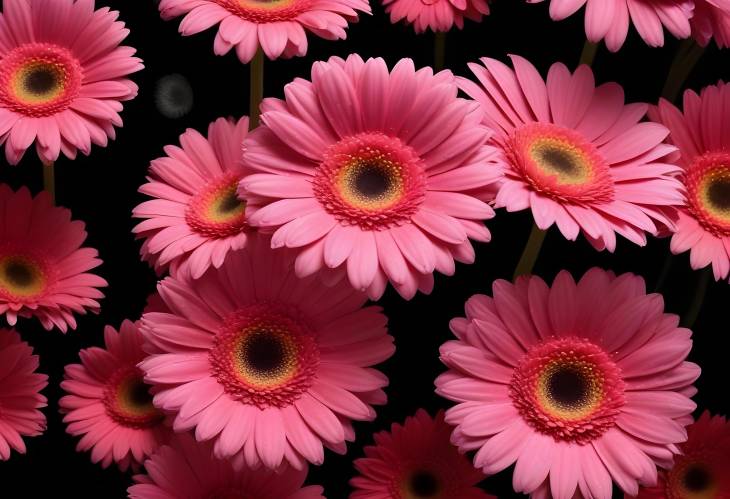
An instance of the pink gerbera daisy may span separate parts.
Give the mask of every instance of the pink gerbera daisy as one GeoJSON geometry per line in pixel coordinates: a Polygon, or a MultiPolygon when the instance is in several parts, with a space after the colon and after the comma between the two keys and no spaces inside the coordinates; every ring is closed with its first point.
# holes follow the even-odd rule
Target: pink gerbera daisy
{"type": "Polygon", "coordinates": [[[478,22],[490,12],[487,0],[381,0],[390,16],[391,22],[396,23],[403,20],[412,25],[417,33],[422,33],[429,29],[435,32],[448,32],[455,24],[459,29],[463,28],[465,18],[478,22]]]}
{"type": "Polygon", "coordinates": [[[214,45],[214,54],[223,55],[235,47],[238,58],[244,63],[250,62],[260,47],[269,59],[286,58],[306,55],[308,46],[307,31],[327,40],[345,39],[348,22],[358,22],[358,12],[370,14],[371,10],[368,0],[161,0],[159,7],[162,17],[168,20],[185,14],[179,30],[185,36],[196,34],[220,23],[214,45]]]}
{"type": "Polygon", "coordinates": [[[350,499],[409,499],[428,498],[451,499],[489,499],[494,497],[474,486],[485,478],[483,474],[472,466],[471,462],[450,443],[450,435],[453,428],[445,423],[443,412],[439,412],[435,418],[431,418],[425,410],[421,409],[412,417],[407,418],[403,425],[393,424],[390,432],[381,432],[374,436],[376,445],[365,447],[365,458],[358,459],[353,463],[361,475],[349,481],[355,490],[351,495],[350,499]]]}
{"type": "Polygon", "coordinates": [[[68,394],[60,399],[59,404],[69,434],[82,437],[76,448],[81,452],[91,450],[91,460],[95,463],[100,462],[105,468],[115,461],[124,472],[129,466],[140,465],[166,440],[170,431],[164,424],[164,415],[153,406],[149,386],[143,382],[143,375],[137,365],[145,356],[142,347],[142,336],[137,326],[132,321],[123,321],[119,332],[109,326],[104,329],[105,349],[94,347],[82,350],[79,355],[83,364],[68,365],[65,369],[65,379],[60,385],[68,394]]]}
{"type": "MultiPolygon", "coordinates": [[[[649,46],[655,47],[664,46],[664,27],[675,37],[682,39],[687,38],[691,35],[690,20],[696,0],[550,0],[550,16],[554,21],[562,20],[574,14],[586,4],[585,29],[588,40],[595,43],[603,39],[611,52],[617,52],[625,42],[630,24],[634,26],[642,38],[649,46]]],[[[530,3],[540,3],[546,0],[526,0],[530,3]]]]}
{"type": "Polygon", "coordinates": [[[324,499],[322,486],[303,486],[307,473],[306,469],[298,470],[290,468],[274,471],[259,469],[255,470],[234,468],[229,462],[217,459],[213,455],[210,444],[200,444],[187,434],[181,434],[176,437],[171,444],[161,447],[159,451],[148,460],[146,466],[147,475],[138,475],[133,478],[138,483],[129,487],[128,492],[130,499],[224,499],[252,498],[261,499],[324,499]]]}
{"type": "Polygon", "coordinates": [[[730,85],[720,84],[703,88],[700,96],[689,89],[684,96],[684,113],[680,112],[674,105],[663,99],[650,113],[653,119],[667,126],[671,132],[669,140],[680,149],[679,163],[683,171],[682,179],[687,189],[687,202],[679,211],[679,216],[671,242],[671,250],[675,255],[691,249],[690,260],[693,269],[698,269],[712,264],[715,279],[725,279],[730,272],[730,133],[724,131],[726,126],[730,130],[730,85]]]}
{"type": "Polygon", "coordinates": [[[698,420],[687,428],[688,440],[679,446],[682,454],[675,458],[674,466],[669,471],[660,471],[657,486],[648,488],[642,488],[636,499],[726,499],[730,497],[730,424],[723,416],[711,416],[706,410],[698,420]]]}
{"type": "Polygon", "coordinates": [[[194,428],[198,441],[215,440],[215,454],[221,458],[233,458],[237,465],[277,467],[285,460],[300,469],[308,461],[319,464],[323,462],[323,445],[344,454],[346,441],[355,438],[351,421],[373,420],[376,415],[371,405],[385,403],[386,376],[369,367],[390,357],[395,349],[385,327],[387,320],[378,307],[362,307],[367,298],[344,283],[329,289],[314,277],[299,280],[294,274],[288,250],[270,251],[268,239],[252,239],[246,249],[231,254],[219,270],[211,269],[194,283],[180,277],[166,278],[157,289],[171,313],[145,313],[142,320],[149,357],[140,364],[147,382],[157,385],[154,398],[156,407],[175,413],[174,430],[185,431],[194,428]]]}
{"type": "Polygon", "coordinates": [[[706,46],[713,37],[719,48],[726,48],[730,47],[730,0],[695,0],[695,7],[694,14],[691,20],[692,32],[694,38],[701,46],[706,46]]]}
{"type": "Polygon", "coordinates": [[[211,266],[220,267],[229,251],[242,248],[246,243],[248,227],[246,221],[245,204],[237,198],[236,188],[243,175],[241,160],[243,142],[248,130],[248,118],[244,117],[237,122],[220,118],[209,126],[207,139],[191,128],[180,136],[181,147],[169,146],[164,149],[168,156],[153,161],[150,168],[149,182],[140,187],[140,192],[154,198],[134,208],[133,217],[146,219],[132,230],[141,238],[145,238],[141,251],[143,258],[150,261],[160,270],[170,265],[173,271],[188,271],[197,279],[211,266]]]}
{"type": "Polygon", "coordinates": [[[0,460],[6,460],[10,457],[11,449],[24,454],[27,450],[22,437],[40,435],[46,428],[46,417],[39,409],[47,406],[47,399],[39,393],[47,384],[47,376],[35,372],[39,365],[39,357],[33,354],[33,350],[26,342],[22,342],[18,333],[13,330],[0,329],[0,460]]]}
{"type": "Polygon", "coordinates": [[[0,315],[4,315],[10,325],[15,325],[18,317],[37,317],[47,331],[57,326],[63,333],[77,326],[73,313],[85,314],[87,310],[98,313],[100,306],[97,300],[104,296],[97,288],[107,286],[105,279],[86,272],[101,264],[94,249],[80,247],[86,237],[83,222],[70,220],[71,214],[67,209],[53,206],[47,193],[41,192],[34,199],[26,187],[14,192],[6,185],[0,185],[0,219],[5,221],[0,227],[0,315]]]}
{"type": "Polygon", "coordinates": [[[119,45],[129,32],[117,19],[118,12],[103,8],[94,12],[94,0],[3,0],[3,11],[0,15],[0,145],[4,143],[8,163],[17,164],[35,140],[39,158],[45,162],[55,161],[61,152],[69,158],[75,158],[78,150],[88,155],[92,144],[106,146],[109,138],[115,138],[114,127],[123,125],[119,113],[123,107],[121,102],[136,97],[138,87],[126,77],[143,68],[141,60],[133,56],[135,49],[119,45]]]}
{"type": "Polygon", "coordinates": [[[667,156],[675,152],[675,147],[662,143],[670,131],[658,123],[639,123],[649,107],[645,104],[624,104],[624,92],[618,84],[610,83],[595,87],[592,70],[583,64],[572,75],[564,65],[559,63],[552,66],[545,83],[530,62],[518,56],[511,56],[515,70],[494,59],[482,58],[483,66],[474,63],[469,66],[480,83],[460,78],[459,83],[462,89],[481,104],[485,112],[485,122],[497,131],[491,143],[503,150],[508,164],[502,184],[496,197],[496,206],[512,211],[531,209],[536,225],[543,230],[555,224],[567,239],[575,240],[581,231],[595,248],[615,250],[617,232],[638,245],[646,245],[646,232],[656,235],[660,226],[672,226],[673,207],[684,203],[681,183],[673,177],[681,170],[676,165],[666,163],[667,156]]]}
{"type": "Polygon", "coordinates": [[[516,491],[561,499],[571,499],[576,492],[597,499],[611,499],[612,481],[628,494],[635,495],[640,485],[655,485],[657,478],[657,465],[670,466],[678,444],[688,438],[684,426],[690,423],[695,404],[688,398],[696,392],[692,384],[701,373],[697,365],[684,361],[692,346],[690,330],[677,327],[678,317],[663,312],[663,298],[657,294],[646,294],[643,278],[630,274],[619,275],[593,268],[576,284],[568,272],[560,272],[550,289],[540,277],[521,277],[513,284],[498,279],[493,286],[493,298],[481,295],[470,298],[466,305],[467,318],[452,319],[451,328],[458,339],[441,346],[441,360],[451,369],[436,380],[437,393],[459,404],[447,411],[446,422],[457,426],[451,438],[463,450],[477,450],[473,463],[489,475],[516,463],[512,482],[516,491]]]}
{"type": "Polygon", "coordinates": [[[299,78],[285,88],[286,100],[266,99],[262,106],[263,125],[250,134],[243,162],[257,172],[241,181],[240,195],[248,200],[250,224],[275,230],[271,246],[298,248],[297,275],[306,277],[325,267],[335,269],[335,277],[347,275],[354,288],[367,291],[372,300],[381,297],[389,280],[403,297],[410,299],[419,290],[428,293],[432,289],[434,269],[450,276],[454,271],[454,259],[468,263],[474,262],[474,250],[468,238],[488,242],[491,235],[481,221],[494,217],[493,209],[485,202],[493,198],[493,184],[499,179],[498,150],[485,144],[491,131],[480,123],[483,115],[475,103],[458,98],[454,78],[448,70],[434,75],[430,67],[415,72],[412,60],[402,59],[390,73],[382,58],[365,61],[355,54],[344,60],[337,58],[313,64],[311,82],[299,78]]]}

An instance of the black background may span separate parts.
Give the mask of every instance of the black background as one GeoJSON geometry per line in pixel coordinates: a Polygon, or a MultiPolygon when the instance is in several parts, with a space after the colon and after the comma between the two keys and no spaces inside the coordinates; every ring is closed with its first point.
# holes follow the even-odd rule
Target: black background
{"type": "MultiPolygon", "coordinates": [[[[96,270],[110,282],[100,316],[81,317],[78,329],[64,336],[57,331],[45,332],[35,320],[21,320],[17,328],[41,357],[41,372],[48,373],[48,430],[43,436],[27,439],[28,455],[13,454],[8,462],[0,462],[0,497],[43,497],[47,495],[104,498],[123,497],[132,478],[113,467],[106,470],[91,464],[88,454],[75,453],[76,439],[66,434],[57,407],[64,364],[78,362],[78,349],[103,344],[102,328],[106,323],[118,327],[123,318],[137,319],[155,283],[155,274],[138,259],[139,244],[131,236],[131,209],[144,198],[135,191],[143,182],[149,161],[162,155],[162,146],[175,143],[187,126],[205,133],[208,123],[221,116],[240,116],[248,111],[248,69],[232,54],[219,58],[212,53],[214,30],[186,38],[177,33],[178,21],[162,22],[153,1],[106,0],[102,3],[120,11],[132,33],[125,43],[136,47],[147,68],[132,78],[141,85],[138,98],[124,106],[124,126],[107,148],[94,147],[91,156],[72,161],[63,158],[57,162],[57,203],[72,209],[74,218],[86,221],[89,236],[86,244],[99,249],[105,265],[96,270]],[[173,72],[186,76],[193,86],[195,103],[191,114],[174,121],[159,114],[153,101],[156,80],[173,72]]],[[[390,320],[390,331],[396,337],[397,352],[382,368],[391,381],[388,406],[379,408],[376,422],[356,425],[358,439],[345,457],[328,452],[324,466],[312,468],[309,483],[323,484],[330,499],[347,498],[349,478],[353,475],[352,460],[362,455],[362,446],[372,443],[371,435],[423,407],[432,412],[450,405],[433,393],[433,379],[444,370],[438,359],[438,346],[451,337],[448,320],[463,313],[463,302],[475,292],[489,293],[493,279],[510,278],[532,225],[529,212],[510,214],[502,211],[488,224],[493,234],[493,243],[477,245],[477,263],[470,266],[459,265],[454,277],[437,276],[434,294],[405,302],[390,289],[381,301],[390,320]]],[[[582,13],[560,23],[551,22],[546,3],[532,6],[518,0],[494,1],[492,14],[480,24],[468,22],[464,31],[448,33],[446,65],[456,73],[466,75],[466,63],[486,55],[505,60],[507,52],[527,56],[544,75],[552,62],[561,61],[575,68],[585,39],[582,13]]],[[[391,65],[404,56],[413,58],[419,67],[433,63],[433,34],[417,35],[405,25],[391,25],[380,4],[373,6],[375,14],[350,27],[347,41],[331,42],[311,36],[308,57],[266,63],[266,96],[283,96],[283,85],[297,76],[308,77],[310,65],[314,60],[357,52],[364,57],[381,56],[391,65]]],[[[652,290],[668,255],[668,240],[651,240],[645,249],[621,239],[615,254],[597,253],[583,240],[569,243],[553,228],[534,271],[550,282],[560,269],[570,269],[576,277],[592,266],[642,274],[652,290]]],[[[725,352],[722,347],[730,289],[726,282],[712,283],[695,330],[695,343],[690,358],[703,366],[696,399],[700,409],[727,413],[725,352]]],[[[624,86],[628,101],[656,102],[679,42],[671,38],[664,49],[650,49],[631,31],[628,42],[617,55],[600,48],[594,66],[597,82],[616,81],[624,86]]],[[[692,300],[700,272],[691,271],[686,253],[674,258],[663,290],[668,311],[683,315],[692,300]]],[[[728,54],[710,46],[686,85],[694,89],[729,77],[728,54]]],[[[41,165],[31,150],[19,166],[10,167],[0,158],[0,181],[16,188],[26,184],[35,193],[41,188],[41,165]]],[[[484,481],[484,487],[501,498],[518,496],[511,489],[511,469],[484,481]]]]}

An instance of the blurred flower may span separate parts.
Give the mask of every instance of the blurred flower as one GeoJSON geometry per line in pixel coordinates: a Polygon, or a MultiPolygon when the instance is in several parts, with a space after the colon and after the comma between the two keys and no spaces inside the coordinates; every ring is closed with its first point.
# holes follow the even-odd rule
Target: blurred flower
{"type": "Polygon", "coordinates": [[[171,119],[175,119],[183,117],[192,110],[194,102],[194,95],[192,87],[187,79],[183,76],[179,74],[170,74],[158,80],[155,90],[155,101],[158,111],[164,116],[171,119]]]}
{"type": "Polygon", "coordinates": [[[447,32],[455,26],[462,30],[465,18],[478,22],[490,12],[487,0],[381,0],[393,24],[404,20],[408,24],[412,24],[417,33],[422,33],[429,29],[435,32],[447,32]]]}

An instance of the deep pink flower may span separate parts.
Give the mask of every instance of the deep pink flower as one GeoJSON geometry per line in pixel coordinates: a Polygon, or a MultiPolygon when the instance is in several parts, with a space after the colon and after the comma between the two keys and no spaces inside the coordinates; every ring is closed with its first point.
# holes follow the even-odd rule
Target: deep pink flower
{"type": "Polygon", "coordinates": [[[679,446],[682,455],[676,456],[674,466],[670,469],[659,473],[657,486],[640,489],[637,499],[727,499],[730,495],[730,424],[723,416],[711,416],[706,410],[698,420],[687,428],[688,440],[679,446]]]}
{"type": "Polygon", "coordinates": [[[381,0],[393,24],[402,21],[412,25],[417,33],[422,33],[429,29],[435,32],[447,32],[455,26],[462,30],[465,18],[478,22],[490,12],[487,0],[381,0]]]}
{"type": "Polygon", "coordinates": [[[308,461],[319,464],[323,462],[323,446],[344,454],[346,441],[355,439],[351,421],[373,420],[376,414],[372,406],[385,403],[386,376],[369,367],[385,360],[394,353],[393,340],[386,332],[386,318],[378,307],[362,307],[367,298],[343,282],[330,289],[314,277],[299,280],[293,273],[293,257],[288,250],[271,251],[268,239],[252,237],[245,249],[232,253],[219,270],[211,268],[195,283],[179,276],[165,279],[157,289],[170,312],[146,312],[142,320],[147,350],[151,355],[140,364],[146,381],[156,385],[154,405],[175,415],[174,428],[177,432],[194,429],[198,441],[214,440],[217,457],[234,459],[235,465],[276,467],[287,461],[299,469],[308,461]]]}
{"type": "Polygon", "coordinates": [[[680,210],[671,244],[671,250],[675,255],[691,249],[690,262],[694,270],[712,264],[715,279],[725,279],[730,272],[730,134],[723,131],[726,126],[730,127],[730,85],[720,84],[703,88],[700,96],[690,89],[684,93],[684,112],[679,111],[674,105],[663,99],[649,114],[654,120],[667,126],[671,132],[668,140],[679,148],[680,156],[678,163],[683,171],[682,179],[687,189],[687,202],[680,210]]]}
{"type": "Polygon", "coordinates": [[[495,214],[486,201],[491,200],[500,171],[495,148],[485,145],[491,131],[480,123],[483,116],[477,104],[457,97],[457,88],[451,73],[446,71],[434,75],[429,67],[416,72],[410,59],[401,60],[390,73],[383,59],[363,60],[355,54],[344,60],[337,58],[313,64],[311,82],[299,78],[285,88],[286,100],[266,99],[262,106],[264,124],[249,134],[243,163],[257,172],[241,181],[240,195],[248,200],[249,221],[252,225],[273,230],[272,246],[297,248],[296,273],[303,278],[324,269],[334,269],[332,280],[347,276],[355,289],[367,291],[372,300],[381,297],[389,280],[403,297],[412,298],[418,290],[431,292],[434,269],[450,276],[454,271],[454,259],[471,264],[475,256],[470,240],[489,241],[491,236],[482,222],[495,214]]]}
{"type": "Polygon", "coordinates": [[[168,445],[164,446],[146,462],[146,475],[137,475],[133,478],[138,482],[127,489],[130,499],[288,499],[324,499],[322,486],[302,486],[307,474],[306,469],[299,470],[288,468],[275,471],[260,469],[236,469],[229,462],[217,459],[212,454],[210,444],[200,444],[187,434],[180,434],[168,445]]]}
{"type": "Polygon", "coordinates": [[[75,330],[76,322],[73,314],[85,314],[87,310],[98,313],[100,307],[98,300],[104,296],[97,288],[107,286],[106,280],[87,272],[101,264],[94,249],[81,247],[86,237],[83,221],[71,221],[71,213],[67,209],[53,206],[47,193],[41,192],[34,199],[26,187],[14,192],[6,185],[0,183],[0,220],[6,220],[0,227],[0,315],[4,315],[10,325],[15,325],[18,317],[37,317],[47,331],[57,326],[64,334],[69,327],[75,330]]]}
{"type": "Polygon", "coordinates": [[[104,330],[105,348],[92,347],[80,351],[81,364],[68,365],[65,369],[65,379],[61,384],[62,389],[69,394],[60,398],[59,407],[65,415],[63,419],[67,425],[67,433],[81,437],[76,450],[83,452],[91,450],[91,462],[100,463],[105,468],[115,461],[122,470],[140,465],[162,444],[167,440],[172,431],[164,425],[164,415],[153,406],[149,386],[143,382],[143,374],[136,365],[145,357],[142,347],[142,336],[137,326],[132,321],[123,321],[119,333],[109,325],[104,330]]]}
{"type": "Polygon", "coordinates": [[[591,69],[583,64],[573,74],[561,63],[552,65],[545,83],[532,64],[519,56],[511,56],[514,70],[494,59],[484,58],[481,65],[469,65],[479,83],[459,78],[460,87],[483,106],[486,124],[497,130],[492,143],[503,151],[508,163],[495,205],[513,212],[530,208],[538,228],[546,229],[555,224],[566,239],[575,240],[581,231],[596,249],[614,251],[617,233],[640,245],[646,245],[646,233],[656,235],[661,227],[672,227],[676,206],[684,204],[682,185],[675,177],[680,170],[678,166],[668,163],[668,157],[677,149],[662,142],[670,131],[658,123],[639,123],[649,107],[645,104],[624,104],[624,92],[618,84],[609,83],[596,87],[591,69]]]}
{"type": "MultiPolygon", "coordinates": [[[[550,0],[550,16],[554,21],[562,20],[574,14],[585,5],[585,28],[588,41],[597,42],[603,39],[608,49],[614,52],[618,51],[626,40],[631,23],[648,46],[657,47],[664,45],[664,27],[677,38],[687,38],[691,35],[690,20],[696,0],[550,0]]],[[[526,0],[530,3],[540,3],[546,0],[526,0]]]]}
{"type": "Polygon", "coordinates": [[[431,418],[425,410],[419,409],[414,416],[407,418],[403,425],[393,424],[390,432],[380,432],[374,436],[375,444],[364,448],[366,457],[355,460],[354,464],[361,476],[353,478],[350,482],[355,491],[350,495],[350,499],[412,499],[437,497],[441,499],[489,499],[493,497],[475,486],[486,477],[481,472],[474,468],[468,458],[458,452],[457,448],[450,443],[450,435],[453,428],[445,423],[443,412],[439,412],[435,418],[431,418]]]}
{"type": "Polygon", "coordinates": [[[25,342],[21,341],[19,334],[15,331],[0,328],[0,461],[9,459],[12,449],[23,454],[27,451],[22,437],[39,436],[46,428],[46,416],[39,410],[47,405],[47,398],[39,393],[47,384],[48,376],[35,372],[39,365],[39,357],[33,354],[33,349],[25,342]]]}
{"type": "Polygon", "coordinates": [[[165,150],[167,156],[153,161],[150,167],[149,182],[140,187],[140,192],[154,198],[134,208],[133,217],[146,219],[132,230],[139,237],[145,239],[141,251],[143,259],[150,261],[159,272],[169,266],[173,272],[183,271],[197,278],[211,266],[220,267],[230,251],[239,249],[246,245],[248,226],[246,221],[245,204],[237,198],[236,188],[243,175],[241,161],[243,142],[248,130],[248,117],[243,117],[237,122],[221,118],[209,125],[207,138],[191,128],[180,136],[181,147],[167,146],[165,150]]]}
{"type": "Polygon", "coordinates": [[[143,68],[141,60],[133,56],[136,49],[119,45],[129,32],[117,18],[119,13],[105,7],[94,12],[94,0],[3,0],[3,11],[0,15],[0,145],[4,144],[8,163],[17,164],[34,141],[38,155],[43,162],[55,161],[61,152],[69,158],[75,158],[78,150],[88,155],[93,144],[105,147],[109,138],[115,138],[115,126],[123,126],[119,113],[123,107],[121,102],[136,97],[137,87],[127,76],[143,68]]]}
{"type": "Polygon", "coordinates": [[[706,46],[713,37],[718,47],[722,48],[726,48],[730,47],[730,0],[695,0],[695,7],[694,14],[691,20],[692,34],[695,39],[700,45],[706,46]]]}
{"type": "Polygon", "coordinates": [[[307,32],[329,40],[345,39],[348,22],[358,22],[358,12],[370,14],[371,10],[368,0],[280,0],[272,1],[250,0],[161,0],[159,7],[162,17],[168,20],[185,14],[179,30],[185,36],[196,34],[220,23],[214,45],[214,54],[223,55],[234,49],[242,63],[249,63],[260,47],[269,59],[286,58],[306,55],[308,45],[307,32]]]}
{"type": "Polygon", "coordinates": [[[657,465],[668,467],[687,435],[684,426],[692,422],[694,383],[701,371],[697,365],[684,361],[692,346],[690,330],[678,327],[678,316],[663,313],[663,298],[657,294],[647,295],[643,279],[630,273],[617,276],[599,269],[592,269],[576,284],[568,272],[560,272],[550,289],[540,277],[522,277],[514,284],[499,280],[493,284],[493,297],[474,295],[466,304],[467,318],[452,319],[451,328],[457,339],[441,346],[441,359],[451,369],[436,380],[437,393],[459,404],[447,411],[446,422],[457,426],[451,438],[463,451],[476,450],[474,464],[490,475],[516,463],[513,478],[514,490],[544,498],[571,499],[576,494],[597,499],[611,499],[612,480],[625,492],[635,496],[640,485],[651,486],[657,482],[657,465]]]}

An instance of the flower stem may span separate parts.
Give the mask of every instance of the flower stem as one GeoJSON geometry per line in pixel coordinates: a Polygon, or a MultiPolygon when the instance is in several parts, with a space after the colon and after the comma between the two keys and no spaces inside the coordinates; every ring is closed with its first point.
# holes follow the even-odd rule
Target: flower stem
{"type": "Polygon", "coordinates": [[[586,39],[581,55],[580,60],[580,64],[585,64],[591,67],[594,62],[598,47],[598,44],[592,42],[586,39]]]}
{"type": "Polygon", "coordinates": [[[534,223],[533,224],[531,232],[524,250],[515,270],[513,278],[516,280],[519,276],[531,274],[537,260],[547,232],[541,229],[534,223]]]}
{"type": "Polygon", "coordinates": [[[693,298],[689,308],[683,317],[681,323],[682,327],[690,328],[693,326],[697,319],[703,305],[709,283],[713,274],[711,266],[708,266],[701,271],[699,276],[698,276],[693,298]]]}
{"type": "Polygon", "coordinates": [[[260,119],[260,104],[263,99],[264,85],[264,54],[260,46],[250,64],[250,83],[249,128],[254,129],[259,125],[260,119]]]}
{"type": "Polygon", "coordinates": [[[434,68],[436,72],[443,70],[445,66],[446,38],[446,32],[435,32],[434,51],[434,68]]]}
{"type": "Polygon", "coordinates": [[[687,78],[694,68],[704,52],[704,47],[699,46],[692,38],[682,41],[678,50],[672,63],[661,95],[670,102],[676,101],[687,78]]]}
{"type": "Polygon", "coordinates": [[[44,189],[49,195],[51,199],[51,203],[55,205],[55,165],[53,161],[47,162],[42,162],[43,174],[43,183],[44,189]]]}

